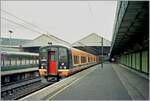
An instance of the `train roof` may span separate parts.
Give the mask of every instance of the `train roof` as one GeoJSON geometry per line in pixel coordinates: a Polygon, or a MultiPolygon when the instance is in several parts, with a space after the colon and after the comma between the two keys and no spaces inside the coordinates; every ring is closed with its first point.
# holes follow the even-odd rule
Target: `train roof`
{"type": "Polygon", "coordinates": [[[49,45],[40,47],[41,48],[54,47],[64,47],[69,49],[73,47],[71,47],[66,45],[60,44],[54,44],[52,45],[51,45],[47,46],[49,45]]]}
{"type": "Polygon", "coordinates": [[[49,46],[44,46],[39,48],[43,48],[54,47],[64,47],[69,49],[74,50],[81,52],[87,53],[91,55],[95,56],[95,55],[82,50],[68,46],[61,44],[58,45],[57,43],[57,45],[56,44],[49,46]]]}
{"type": "Polygon", "coordinates": [[[95,55],[85,51],[75,48],[71,48],[71,50],[74,50],[80,52],[87,53],[87,54],[95,56],[95,55]]]}
{"type": "Polygon", "coordinates": [[[35,53],[25,52],[20,52],[8,51],[1,51],[1,54],[6,54],[19,55],[30,55],[39,56],[39,53],[35,53]]]}

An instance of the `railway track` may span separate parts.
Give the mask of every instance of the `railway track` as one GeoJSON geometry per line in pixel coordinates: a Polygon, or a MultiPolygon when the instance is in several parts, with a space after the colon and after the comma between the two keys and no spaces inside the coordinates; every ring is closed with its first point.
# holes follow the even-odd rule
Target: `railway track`
{"type": "Polygon", "coordinates": [[[42,79],[41,78],[37,78],[32,80],[31,80],[24,82],[23,82],[16,84],[7,86],[3,86],[1,89],[1,99],[4,100],[16,100],[27,95],[32,93],[45,87],[54,83],[55,82],[42,82],[42,79]]]}

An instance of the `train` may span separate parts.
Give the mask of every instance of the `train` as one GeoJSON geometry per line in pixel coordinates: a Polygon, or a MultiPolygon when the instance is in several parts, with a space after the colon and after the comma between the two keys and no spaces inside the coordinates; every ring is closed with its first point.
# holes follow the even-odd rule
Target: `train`
{"type": "Polygon", "coordinates": [[[45,77],[48,81],[55,80],[59,81],[59,78],[63,77],[67,77],[73,74],[86,68],[88,67],[86,66],[90,66],[96,64],[97,64],[97,57],[94,55],[78,49],[70,47],[68,47],[60,45],[53,45],[51,46],[44,46],[39,49],[39,73],[41,77],[45,77]]]}
{"type": "Polygon", "coordinates": [[[0,52],[1,56],[0,58],[1,62],[1,81],[2,85],[7,84],[12,82],[16,82],[22,80],[28,79],[34,77],[35,77],[40,74],[36,74],[38,73],[39,61],[39,53],[35,53],[23,52],[7,51],[2,51],[0,52]]]}
{"type": "Polygon", "coordinates": [[[1,54],[1,69],[2,71],[16,69],[25,68],[27,67],[38,66],[39,62],[39,54],[37,53],[21,52],[6,51],[2,51],[1,54]]]}

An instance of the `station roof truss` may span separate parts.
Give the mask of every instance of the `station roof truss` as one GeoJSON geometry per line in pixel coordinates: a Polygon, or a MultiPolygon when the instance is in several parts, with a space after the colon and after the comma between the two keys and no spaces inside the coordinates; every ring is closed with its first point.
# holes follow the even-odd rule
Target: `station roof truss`
{"type": "Polygon", "coordinates": [[[98,35],[98,34],[93,33],[87,36],[72,44],[72,47],[77,48],[84,51],[88,52],[95,55],[101,55],[102,53],[102,38],[103,40],[103,55],[108,55],[109,52],[110,54],[110,48],[111,42],[108,40],[98,35]]]}
{"type": "Polygon", "coordinates": [[[49,44],[47,43],[52,43],[52,45],[59,45],[63,44],[61,45],[71,46],[71,44],[61,39],[50,34],[43,34],[39,36],[30,42],[26,44],[23,45],[24,48],[29,47],[35,47],[48,46],[49,44]]]}

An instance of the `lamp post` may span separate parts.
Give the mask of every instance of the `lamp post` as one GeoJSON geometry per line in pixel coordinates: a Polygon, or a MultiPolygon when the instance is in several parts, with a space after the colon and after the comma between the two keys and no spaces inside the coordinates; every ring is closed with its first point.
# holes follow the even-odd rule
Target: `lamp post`
{"type": "Polygon", "coordinates": [[[51,46],[52,46],[52,42],[48,42],[48,45],[51,46]]]}
{"type": "Polygon", "coordinates": [[[11,45],[11,34],[14,32],[11,30],[7,31],[10,33],[10,47],[11,45]]]}
{"type": "Polygon", "coordinates": [[[102,61],[101,66],[103,69],[103,36],[101,39],[101,63],[102,61]]]}

